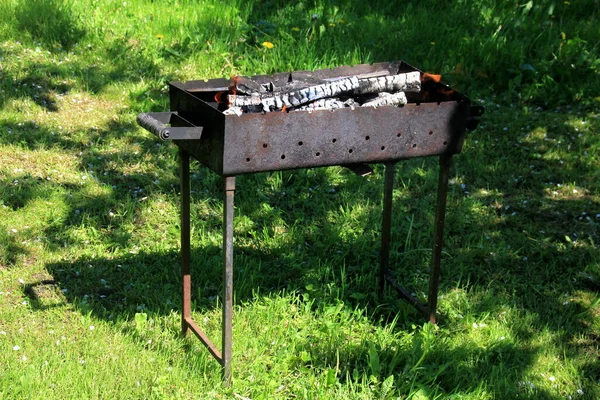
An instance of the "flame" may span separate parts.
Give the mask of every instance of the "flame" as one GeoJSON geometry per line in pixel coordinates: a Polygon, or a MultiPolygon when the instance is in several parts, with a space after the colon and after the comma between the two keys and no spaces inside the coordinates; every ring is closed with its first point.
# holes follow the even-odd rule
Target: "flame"
{"type": "Polygon", "coordinates": [[[230,81],[229,90],[229,94],[234,95],[236,95],[237,91],[237,86],[240,79],[240,77],[238,76],[231,76],[230,81]]]}
{"type": "Polygon", "coordinates": [[[440,93],[445,96],[449,99],[456,93],[455,90],[452,89],[448,87],[444,87],[439,89],[439,93],[440,93]]]}
{"type": "Polygon", "coordinates": [[[222,91],[221,92],[217,92],[214,96],[214,100],[218,103],[226,103],[228,100],[226,96],[227,96],[228,92],[222,91]]]}
{"type": "Polygon", "coordinates": [[[441,75],[437,74],[425,73],[423,73],[421,77],[421,82],[425,82],[430,81],[436,82],[436,83],[441,81],[441,75]]]}
{"type": "Polygon", "coordinates": [[[421,81],[423,85],[423,93],[422,91],[423,100],[431,101],[435,101],[452,100],[456,93],[453,89],[441,83],[441,75],[428,73],[423,73],[421,77],[421,81]]]}

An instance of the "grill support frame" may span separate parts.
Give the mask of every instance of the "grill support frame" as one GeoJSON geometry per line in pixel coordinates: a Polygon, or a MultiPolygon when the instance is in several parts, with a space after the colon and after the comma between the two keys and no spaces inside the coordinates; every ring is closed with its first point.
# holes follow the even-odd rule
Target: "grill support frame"
{"type": "MultiPolygon", "coordinates": [[[[191,197],[190,182],[190,156],[185,149],[179,148],[181,191],[181,245],[182,305],[182,335],[187,336],[192,331],[222,367],[222,378],[225,386],[230,386],[232,379],[232,347],[233,291],[233,258],[235,176],[222,176],[224,198],[223,217],[223,241],[222,260],[223,276],[222,337],[221,352],[217,347],[198,326],[191,317],[191,270],[190,201],[191,197]]],[[[386,283],[391,285],[400,296],[416,308],[431,324],[437,324],[437,306],[445,221],[449,173],[452,155],[440,155],[439,160],[439,175],[433,246],[427,303],[423,304],[405,288],[397,283],[391,275],[390,258],[393,199],[392,199],[396,162],[385,163],[382,215],[382,222],[378,295],[382,298],[386,283]]]]}
{"type": "MultiPolygon", "coordinates": [[[[365,164],[381,163],[385,165],[383,194],[380,259],[378,285],[380,299],[387,283],[392,287],[430,322],[437,323],[437,307],[449,177],[452,155],[460,153],[466,131],[475,129],[484,110],[479,106],[474,106],[467,97],[440,83],[431,83],[418,94],[411,94],[408,104],[402,107],[381,107],[377,109],[341,109],[331,113],[327,111],[258,114],[225,117],[219,104],[211,100],[216,93],[227,89],[228,81],[223,79],[205,81],[171,82],[170,87],[171,112],[139,114],[137,122],[162,140],[171,140],[179,147],[181,192],[181,247],[182,305],[181,331],[184,336],[194,333],[221,366],[224,385],[230,386],[232,378],[233,258],[235,175],[260,172],[338,165],[350,167],[365,164]],[[400,160],[439,155],[439,178],[427,303],[423,304],[406,289],[397,283],[391,274],[390,258],[395,166],[400,160]],[[223,207],[222,292],[223,301],[221,350],[214,344],[193,320],[191,307],[190,156],[222,178],[224,201],[223,207]]],[[[324,78],[365,73],[394,73],[419,70],[400,61],[389,63],[365,64],[352,67],[339,67],[332,70],[305,71],[252,77],[260,82],[282,82],[295,77],[324,78]]]]}

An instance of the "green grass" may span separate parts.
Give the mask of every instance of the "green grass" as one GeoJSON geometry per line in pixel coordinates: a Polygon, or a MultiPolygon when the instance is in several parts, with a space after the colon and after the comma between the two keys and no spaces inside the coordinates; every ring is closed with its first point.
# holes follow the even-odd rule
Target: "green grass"
{"type": "MultiPolygon", "coordinates": [[[[600,159],[598,2],[427,1],[374,4],[356,1],[154,1],[4,0],[0,5],[0,398],[324,398],[373,399],[504,398],[599,399],[600,275],[600,159]],[[134,122],[137,112],[168,110],[167,81],[316,68],[401,59],[443,78],[487,109],[479,128],[468,136],[462,153],[453,160],[437,327],[424,323],[417,313],[388,290],[381,302],[376,294],[383,179],[382,165],[367,179],[337,167],[241,176],[237,181],[235,232],[235,291],[233,387],[221,388],[219,367],[196,339],[180,337],[178,160],[175,146],[160,144],[134,122]]],[[[394,194],[392,264],[397,278],[424,299],[427,284],[437,172],[436,159],[419,159],[398,163],[394,194]]],[[[218,178],[200,165],[192,164],[193,315],[216,343],[220,340],[221,185],[218,178]]]]}

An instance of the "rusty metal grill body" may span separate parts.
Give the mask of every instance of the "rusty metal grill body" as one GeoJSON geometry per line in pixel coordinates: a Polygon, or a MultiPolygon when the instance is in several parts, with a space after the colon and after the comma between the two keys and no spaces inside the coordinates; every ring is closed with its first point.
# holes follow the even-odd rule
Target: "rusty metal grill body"
{"type": "MultiPolygon", "coordinates": [[[[379,286],[381,292],[387,282],[432,322],[436,323],[436,308],[449,170],[452,155],[460,152],[467,129],[474,128],[483,109],[472,105],[467,97],[438,82],[423,82],[421,93],[407,93],[407,105],[328,110],[276,112],[235,115],[226,115],[222,112],[227,106],[216,101],[215,94],[228,90],[228,79],[214,79],[206,81],[172,82],[170,86],[171,112],[141,114],[138,119],[139,124],[164,140],[172,140],[180,148],[182,208],[182,248],[183,304],[182,331],[193,331],[223,367],[223,377],[226,383],[231,380],[231,327],[233,288],[233,201],[236,175],[268,171],[340,165],[385,163],[385,174],[379,286]],[[400,160],[426,156],[440,156],[440,172],[428,304],[423,305],[393,279],[389,272],[389,255],[391,240],[392,195],[395,163],[400,160]],[[223,178],[225,199],[223,223],[223,264],[224,280],[222,353],[217,349],[191,319],[190,233],[189,208],[190,199],[189,176],[189,161],[190,155],[223,178]]],[[[287,82],[297,79],[328,79],[365,74],[396,74],[418,70],[402,61],[313,71],[303,71],[250,77],[258,83],[287,82]]]]}

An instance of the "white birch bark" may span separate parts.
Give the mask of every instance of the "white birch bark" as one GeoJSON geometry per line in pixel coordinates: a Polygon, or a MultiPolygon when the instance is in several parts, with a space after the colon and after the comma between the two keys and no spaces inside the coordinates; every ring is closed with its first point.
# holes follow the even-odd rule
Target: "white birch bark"
{"type": "Polygon", "coordinates": [[[420,72],[416,71],[402,74],[362,79],[359,80],[359,87],[353,90],[353,94],[363,94],[387,92],[409,91],[413,92],[417,92],[421,90],[420,72]]]}
{"type": "Polygon", "coordinates": [[[313,101],[325,98],[334,97],[340,94],[349,92],[359,87],[359,80],[355,77],[351,77],[336,81],[289,92],[285,93],[267,93],[263,94],[255,93],[249,96],[228,95],[228,99],[231,106],[242,106],[262,104],[266,113],[272,109],[281,109],[285,105],[287,108],[298,107],[313,101]]]}
{"type": "Polygon", "coordinates": [[[402,105],[407,104],[407,100],[406,96],[404,92],[400,92],[394,93],[382,92],[384,93],[379,93],[377,97],[362,104],[361,103],[361,107],[376,107],[388,105],[402,105]]]}

